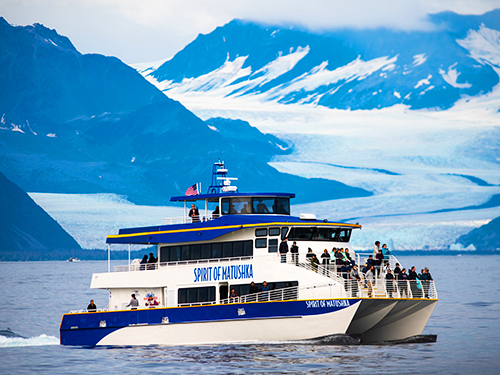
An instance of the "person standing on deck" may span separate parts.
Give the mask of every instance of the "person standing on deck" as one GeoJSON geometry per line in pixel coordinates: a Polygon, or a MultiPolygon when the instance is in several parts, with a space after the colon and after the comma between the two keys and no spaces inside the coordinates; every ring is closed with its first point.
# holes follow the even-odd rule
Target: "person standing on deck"
{"type": "Polygon", "coordinates": [[[360,280],[359,272],[358,271],[357,266],[358,265],[354,264],[350,272],[351,286],[352,297],[358,297],[358,284],[360,280]]]}
{"type": "Polygon", "coordinates": [[[374,259],[378,253],[380,249],[380,241],[376,241],[374,245],[373,256],[374,259]]]}
{"type": "Polygon", "coordinates": [[[368,270],[366,273],[365,277],[368,289],[368,297],[372,298],[373,289],[373,285],[375,281],[375,273],[374,266],[372,265],[370,265],[368,270]]]}
{"type": "Polygon", "coordinates": [[[298,266],[298,258],[299,250],[298,246],[297,246],[295,241],[294,240],[292,247],[291,245],[290,251],[292,255],[292,261],[296,264],[294,265],[298,266]]]}
{"type": "Polygon", "coordinates": [[[289,249],[288,250],[287,238],[284,238],[282,242],[280,243],[279,252],[281,255],[281,263],[286,263],[286,254],[288,253],[289,249]]]}

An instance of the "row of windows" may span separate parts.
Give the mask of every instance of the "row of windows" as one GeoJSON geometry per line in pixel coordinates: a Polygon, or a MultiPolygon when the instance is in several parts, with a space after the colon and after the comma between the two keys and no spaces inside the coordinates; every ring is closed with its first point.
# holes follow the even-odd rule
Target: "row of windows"
{"type": "Polygon", "coordinates": [[[239,197],[241,198],[222,198],[221,203],[222,207],[221,212],[223,215],[232,214],[275,214],[290,215],[290,199],[281,197],[265,198],[239,197]]]}
{"type": "Polygon", "coordinates": [[[177,246],[162,246],[160,249],[160,262],[172,262],[203,259],[220,258],[238,257],[253,256],[253,240],[247,240],[245,241],[224,242],[218,243],[196,244],[177,246]]]}
{"type": "MultiPolygon", "coordinates": [[[[190,304],[195,303],[216,302],[216,289],[214,285],[209,287],[182,288],[178,289],[178,304],[190,304]]],[[[220,300],[225,299],[229,297],[229,292],[234,288],[238,296],[246,295],[250,293],[250,284],[247,283],[243,284],[230,285],[228,289],[227,286],[220,286],[220,300]]],[[[285,282],[272,282],[268,283],[270,294],[273,290],[299,286],[298,285],[298,281],[287,281],[285,282]]],[[[262,291],[263,283],[256,283],[258,290],[262,291]]]]}
{"type": "Polygon", "coordinates": [[[307,228],[295,227],[290,230],[288,237],[291,241],[295,240],[299,241],[301,240],[324,241],[349,242],[352,229],[348,228],[307,228]]]}

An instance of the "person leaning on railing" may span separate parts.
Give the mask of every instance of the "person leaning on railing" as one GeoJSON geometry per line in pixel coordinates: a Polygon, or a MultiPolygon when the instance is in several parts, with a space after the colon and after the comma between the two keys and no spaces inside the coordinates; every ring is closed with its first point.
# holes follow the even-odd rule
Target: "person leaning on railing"
{"type": "Polygon", "coordinates": [[[360,280],[358,269],[356,264],[354,264],[350,272],[351,286],[352,297],[358,297],[358,284],[360,280]]]}

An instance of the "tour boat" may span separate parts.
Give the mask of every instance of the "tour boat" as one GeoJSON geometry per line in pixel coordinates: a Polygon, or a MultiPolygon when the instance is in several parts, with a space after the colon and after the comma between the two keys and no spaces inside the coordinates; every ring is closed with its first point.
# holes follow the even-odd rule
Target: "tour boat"
{"type": "MultiPolygon", "coordinates": [[[[154,263],[143,263],[129,258],[128,264],[111,268],[108,256],[108,272],[92,274],[91,287],[109,291],[109,304],[106,309],[74,311],[63,315],[60,327],[60,341],[62,345],[87,346],[188,345],[276,342],[323,339],[338,335],[354,336],[360,343],[395,342],[421,334],[438,300],[433,281],[428,281],[423,292],[417,294],[412,284],[407,288],[388,288],[383,274],[366,288],[363,280],[351,279],[348,273],[341,273],[334,262],[319,264],[311,260],[310,248],[318,257],[327,249],[329,254],[333,248],[348,249],[354,262],[362,268],[367,258],[353,252],[349,238],[362,225],[318,219],[314,214],[303,213],[292,217],[290,200],[296,196],[291,193],[242,193],[233,183],[237,178],[229,177],[224,162],[218,161],[212,166],[212,182],[204,195],[195,184],[182,196],[171,197],[171,201],[184,203],[184,217],[163,220],[163,225],[124,229],[107,237],[108,253],[112,244],[127,245],[137,245],[149,246],[146,252],[153,252],[154,263]],[[299,247],[297,252],[290,252],[293,242],[299,247]],[[289,252],[280,255],[280,250],[287,247],[289,252]],[[193,211],[188,210],[192,204],[197,205],[193,211]],[[131,303],[133,293],[137,302],[131,303]]],[[[387,260],[393,268],[397,260],[391,255],[387,260]]]]}

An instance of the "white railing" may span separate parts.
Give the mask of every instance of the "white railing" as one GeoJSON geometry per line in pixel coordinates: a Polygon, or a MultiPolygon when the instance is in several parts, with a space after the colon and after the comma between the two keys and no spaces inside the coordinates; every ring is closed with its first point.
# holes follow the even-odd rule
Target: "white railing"
{"type": "Polygon", "coordinates": [[[253,260],[255,261],[280,262],[280,257],[272,253],[270,254],[255,256],[228,257],[224,258],[215,258],[169,262],[154,263],[134,264],[114,267],[114,272],[145,271],[154,270],[166,267],[172,267],[196,265],[213,264],[229,263],[253,260]]]}
{"type": "Polygon", "coordinates": [[[196,216],[198,217],[181,216],[177,217],[165,218],[162,219],[162,225],[182,224],[189,223],[195,223],[209,221],[213,220],[219,217],[220,217],[220,215],[216,215],[210,214],[208,216],[202,215],[196,216]]]}

